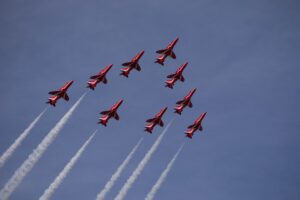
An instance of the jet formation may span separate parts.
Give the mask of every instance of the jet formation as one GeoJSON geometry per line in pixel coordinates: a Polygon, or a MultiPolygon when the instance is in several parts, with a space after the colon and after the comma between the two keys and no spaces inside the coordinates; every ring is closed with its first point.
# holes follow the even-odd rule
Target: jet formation
{"type": "MultiPolygon", "coordinates": [[[[141,72],[141,67],[139,63],[140,59],[144,55],[145,51],[143,50],[138,53],[128,62],[123,63],[122,66],[120,75],[124,76],[128,78],[131,71],[134,69],[141,72]]],[[[94,90],[99,83],[107,84],[108,82],[107,77],[106,79],[107,74],[112,68],[113,64],[109,64],[101,70],[98,74],[90,76],[90,79],[87,83],[87,88],[94,90]]],[[[67,93],[68,89],[72,85],[74,80],[67,82],[64,86],[57,90],[48,92],[52,96],[48,99],[47,103],[54,107],[56,106],[57,101],[61,98],[69,102],[69,97],[67,93]]],[[[100,112],[101,116],[99,119],[98,124],[101,124],[106,127],[108,122],[112,118],[118,120],[120,119],[119,115],[117,111],[123,102],[123,100],[119,100],[108,110],[100,112]]],[[[155,62],[163,66],[167,57],[170,57],[176,60],[176,56],[173,50],[179,39],[180,38],[175,38],[165,49],[157,50],[156,53],[160,55],[157,57],[155,62]]],[[[162,118],[167,111],[167,107],[164,107],[152,118],[146,120],[147,125],[145,127],[144,131],[152,134],[153,130],[156,125],[163,127],[164,125],[162,118]]],[[[168,75],[165,87],[173,89],[175,84],[179,80],[184,82],[183,72],[187,66],[189,62],[186,62],[177,69],[175,73],[168,75]]],[[[176,102],[176,106],[174,108],[174,113],[181,115],[185,107],[189,107],[192,108],[193,106],[191,99],[195,92],[196,92],[197,88],[193,88],[183,99],[176,102]]],[[[197,130],[203,131],[202,122],[207,113],[208,112],[204,112],[195,120],[193,124],[188,126],[185,132],[186,137],[192,138],[194,134],[197,130]]]]}

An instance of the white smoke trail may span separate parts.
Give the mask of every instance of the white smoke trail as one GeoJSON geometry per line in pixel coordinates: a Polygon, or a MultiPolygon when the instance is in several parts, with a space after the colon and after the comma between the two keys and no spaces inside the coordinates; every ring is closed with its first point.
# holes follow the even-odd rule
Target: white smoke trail
{"type": "Polygon", "coordinates": [[[46,107],[34,120],[34,121],[30,123],[30,124],[19,136],[9,148],[4,152],[0,158],[0,169],[12,155],[15,151],[21,144],[23,141],[31,131],[46,111],[47,109],[46,107]]]}
{"type": "Polygon", "coordinates": [[[159,135],[155,142],[152,146],[148,151],[137,167],[133,172],[121,189],[118,194],[115,198],[115,200],[123,200],[125,197],[127,193],[143,170],[148,162],[159,145],[163,137],[169,128],[172,123],[172,120],[166,127],[161,134],[162,135],[159,135]]]}
{"type": "Polygon", "coordinates": [[[68,174],[72,169],[83,153],[90,142],[93,138],[97,131],[97,129],[81,147],[66,165],[63,169],[55,179],[44,192],[42,196],[38,199],[41,200],[49,200],[56,190],[64,180],[68,174]]]}
{"type": "Polygon", "coordinates": [[[145,199],[146,200],[153,200],[157,192],[160,188],[162,184],[165,180],[168,174],[177,158],[177,157],[180,153],[185,143],[184,142],[173,157],[172,159],[168,164],[164,171],[163,171],[161,175],[157,181],[153,186],[151,190],[147,195],[145,199]]]}
{"type": "Polygon", "coordinates": [[[112,175],[111,179],[107,182],[105,186],[102,190],[97,196],[97,200],[104,200],[106,195],[111,189],[114,185],[115,183],[118,179],[125,168],[132,158],[134,154],[140,145],[143,139],[142,137],[139,141],[131,151],[123,162],[118,168],[116,172],[112,175]]]}
{"type": "Polygon", "coordinates": [[[29,173],[36,163],[41,157],[48,147],[55,139],[71,116],[86,94],[85,92],[77,101],[67,112],[54,127],[50,131],[44,138],[38,146],[33,151],[23,163],[14,173],[13,175],[1,190],[0,193],[0,200],[5,200],[9,198],[10,196],[18,186],[23,180],[28,173],[29,173]]]}

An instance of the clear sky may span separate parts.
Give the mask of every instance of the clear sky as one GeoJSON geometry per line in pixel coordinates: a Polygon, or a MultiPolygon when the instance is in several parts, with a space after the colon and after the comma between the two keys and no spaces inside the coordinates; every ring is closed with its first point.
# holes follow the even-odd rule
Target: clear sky
{"type": "Polygon", "coordinates": [[[48,110],[32,132],[12,157],[0,171],[0,184],[1,188],[33,149],[63,115],[87,89],[86,84],[89,76],[97,73],[108,64],[115,64],[107,76],[109,85],[98,85],[95,91],[89,92],[59,136],[13,194],[10,199],[37,199],[94,130],[99,127],[98,133],[77,164],[54,195],[52,199],[95,199],[97,194],[140,138],[145,136],[142,146],[107,198],[113,198],[146,152],[163,129],[157,126],[151,136],[143,131],[145,121],[165,106],[170,107],[164,118],[165,125],[171,120],[175,120],[151,161],[127,195],[127,199],[143,199],[149,191],[173,155],[185,139],[183,132],[203,111],[209,112],[203,123],[204,131],[196,134],[192,140],[188,140],[163,186],[157,194],[157,199],[208,199],[279,200],[283,199],[296,200],[300,199],[300,134],[299,104],[300,98],[299,78],[300,50],[300,3],[296,0],[230,0],[226,1],[196,0],[183,1],[175,0],[153,0],[149,1],[133,0],[103,1],[87,0],[83,1],[67,0],[38,1],[2,0],[0,4],[0,92],[1,98],[0,111],[0,155],[5,150],[46,106],[49,91],[58,88],[71,79],[75,81],[69,90],[70,102],[59,101],[56,107],[48,110]],[[119,110],[120,121],[111,120],[106,128],[97,124],[99,112],[107,109],[121,98],[125,100],[119,110]],[[163,48],[176,37],[181,38],[174,50],[177,56],[176,60],[167,59],[164,67],[154,63],[156,50],[163,48]],[[142,72],[132,71],[128,79],[119,75],[122,62],[128,61],[141,50],[146,50],[140,62],[142,72]],[[190,61],[184,73],[186,81],[177,83],[173,90],[164,87],[165,77],[186,61],[190,61]],[[174,104],[194,87],[198,88],[192,100],[194,107],[185,109],[181,117],[173,113],[174,104]]]}

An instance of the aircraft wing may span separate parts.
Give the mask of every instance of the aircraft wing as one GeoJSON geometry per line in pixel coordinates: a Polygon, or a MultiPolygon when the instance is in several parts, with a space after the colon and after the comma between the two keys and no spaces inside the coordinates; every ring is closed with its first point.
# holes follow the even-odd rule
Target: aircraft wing
{"type": "Polygon", "coordinates": [[[172,78],[176,76],[176,73],[172,74],[171,74],[166,77],[168,78],[172,78]]]}
{"type": "Polygon", "coordinates": [[[162,54],[167,50],[165,49],[160,49],[162,50],[157,50],[156,53],[161,54],[162,54]]]}
{"type": "Polygon", "coordinates": [[[179,100],[181,101],[177,101],[176,104],[181,104],[185,101],[183,100],[179,100]]]}
{"type": "Polygon", "coordinates": [[[123,66],[128,66],[132,64],[132,62],[126,62],[121,65],[123,66]]]}
{"type": "Polygon", "coordinates": [[[172,51],[170,55],[171,58],[176,59],[176,56],[174,52],[172,51]]]}
{"type": "Polygon", "coordinates": [[[181,75],[179,79],[180,81],[184,82],[185,80],[185,78],[181,75]]]}
{"type": "Polygon", "coordinates": [[[100,76],[98,75],[94,75],[90,76],[90,79],[96,79],[100,76]]]}
{"type": "Polygon", "coordinates": [[[148,122],[149,122],[149,123],[154,121],[156,118],[152,118],[145,121],[148,122]]]}
{"type": "Polygon", "coordinates": [[[161,119],[159,122],[159,126],[163,127],[164,125],[163,121],[161,119]]]}
{"type": "Polygon", "coordinates": [[[64,95],[62,97],[64,100],[69,101],[69,97],[67,93],[64,93],[64,95]]]}
{"type": "Polygon", "coordinates": [[[101,112],[100,113],[100,114],[105,115],[109,114],[111,112],[109,111],[103,111],[101,112]]]}
{"type": "Polygon", "coordinates": [[[141,71],[141,68],[139,64],[137,63],[135,67],[135,68],[137,71],[141,71]]]}
{"type": "Polygon", "coordinates": [[[103,77],[103,83],[106,84],[108,83],[106,82],[108,82],[106,77],[103,77]]]}
{"type": "Polygon", "coordinates": [[[56,95],[60,93],[60,91],[58,90],[56,91],[51,91],[47,94],[53,95],[56,95]]]}
{"type": "Polygon", "coordinates": [[[191,124],[193,125],[189,125],[187,128],[189,129],[194,128],[195,124],[191,124]]]}
{"type": "Polygon", "coordinates": [[[118,114],[118,113],[115,112],[114,116],[113,117],[117,120],[121,119],[120,118],[118,114]]]}

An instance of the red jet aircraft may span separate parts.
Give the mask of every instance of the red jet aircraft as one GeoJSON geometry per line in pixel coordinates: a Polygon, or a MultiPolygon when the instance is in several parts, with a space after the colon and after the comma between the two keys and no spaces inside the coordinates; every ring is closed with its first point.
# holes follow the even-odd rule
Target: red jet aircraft
{"type": "Polygon", "coordinates": [[[107,84],[107,80],[106,75],[109,70],[110,70],[113,65],[114,64],[111,64],[107,66],[96,75],[90,76],[91,81],[90,79],[87,83],[88,83],[88,86],[87,87],[93,90],[94,90],[98,83],[103,82],[105,84],[107,84]]]}
{"type": "Polygon", "coordinates": [[[203,129],[202,124],[201,126],[202,121],[207,113],[207,112],[204,113],[202,113],[196,120],[193,124],[187,127],[188,129],[185,131],[186,137],[191,138],[193,137],[194,132],[198,130],[198,128],[201,132],[203,129]]]}
{"type": "Polygon", "coordinates": [[[173,50],[174,46],[175,46],[179,39],[180,38],[177,38],[171,42],[167,47],[166,49],[162,49],[155,52],[158,54],[160,54],[160,56],[156,59],[155,63],[161,64],[163,67],[165,59],[169,56],[170,57],[174,59],[176,59],[176,56],[173,50]]]}
{"type": "Polygon", "coordinates": [[[162,117],[165,112],[166,112],[167,108],[166,106],[165,108],[161,109],[160,112],[155,115],[155,117],[147,120],[145,121],[149,123],[149,124],[145,126],[145,131],[150,132],[148,133],[152,133],[153,128],[158,124],[159,124],[159,126],[163,127],[164,125],[163,120],[162,122],[162,117]]]}
{"type": "Polygon", "coordinates": [[[102,125],[107,126],[107,124],[108,120],[112,117],[116,119],[117,120],[119,120],[119,116],[117,112],[117,110],[121,104],[122,104],[123,100],[120,100],[110,108],[111,109],[107,111],[103,111],[99,113],[103,115],[99,120],[101,120],[97,123],[99,124],[101,123],[102,125]]]}
{"type": "Polygon", "coordinates": [[[193,104],[192,105],[191,99],[196,90],[196,88],[195,88],[189,92],[183,99],[175,103],[178,104],[174,109],[175,109],[175,113],[178,113],[180,116],[182,112],[185,107],[188,106],[191,108],[192,108],[193,104]]]}
{"type": "Polygon", "coordinates": [[[124,66],[121,70],[121,74],[119,75],[122,75],[128,78],[128,76],[130,72],[132,69],[136,69],[137,71],[141,71],[141,68],[138,62],[139,62],[140,58],[143,56],[144,52],[145,51],[142,51],[136,55],[130,62],[123,63],[122,66],[124,66]]]}
{"type": "Polygon", "coordinates": [[[188,64],[188,62],[185,63],[178,68],[174,74],[171,74],[167,76],[167,78],[171,78],[164,83],[166,83],[166,87],[168,87],[172,89],[173,89],[173,87],[176,81],[179,80],[183,82],[184,82],[185,79],[184,78],[182,74],[184,70],[188,64]]]}
{"type": "Polygon", "coordinates": [[[61,98],[62,98],[67,101],[69,101],[69,96],[67,95],[67,91],[70,86],[71,86],[74,81],[73,80],[68,82],[65,85],[59,89],[55,91],[51,91],[47,94],[54,95],[49,98],[48,97],[48,102],[46,102],[46,103],[51,105],[55,107],[56,105],[57,100],[61,98]]]}

